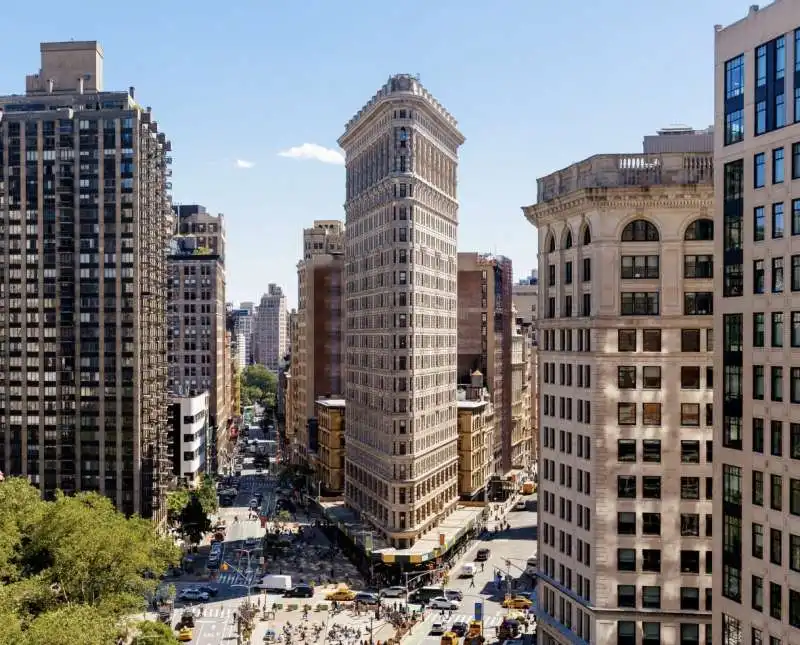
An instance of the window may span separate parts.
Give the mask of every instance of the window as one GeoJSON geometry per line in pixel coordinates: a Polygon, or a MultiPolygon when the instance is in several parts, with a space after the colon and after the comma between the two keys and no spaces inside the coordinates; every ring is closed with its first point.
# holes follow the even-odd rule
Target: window
{"type": "Polygon", "coordinates": [[[661,440],[645,439],[642,443],[643,450],[642,455],[642,461],[646,463],[661,463],[661,440]]]}
{"type": "Polygon", "coordinates": [[[636,514],[632,512],[618,512],[617,527],[617,531],[619,535],[636,535],[636,514]]]}
{"type": "Polygon", "coordinates": [[[659,279],[659,255],[639,256],[622,256],[621,261],[621,279],[659,279]]]}
{"type": "Polygon", "coordinates": [[[752,422],[752,451],[759,454],[763,454],[764,450],[764,419],[759,417],[753,417],[752,422]]]}
{"type": "Polygon", "coordinates": [[[618,329],[618,352],[633,352],[637,351],[636,329],[618,329]]]}
{"type": "Polygon", "coordinates": [[[650,572],[661,573],[661,551],[656,549],[642,549],[642,570],[646,572],[650,572]]]}
{"type": "Polygon", "coordinates": [[[573,265],[571,261],[566,261],[564,269],[564,284],[569,285],[573,283],[573,265]]]}
{"type": "Polygon", "coordinates": [[[771,387],[770,385],[771,400],[775,402],[779,402],[783,401],[783,366],[771,366],[770,371],[770,377],[771,387]]]}
{"type": "Polygon", "coordinates": [[[784,183],[784,147],[772,149],[772,179],[773,183],[784,183]]]}
{"type": "Polygon", "coordinates": [[[753,557],[759,559],[763,559],[764,555],[764,529],[762,525],[754,522],[751,527],[751,552],[753,557]]]}
{"type": "Polygon", "coordinates": [[[695,440],[681,440],[681,463],[690,464],[700,464],[700,442],[695,440]]]}
{"type": "Polygon", "coordinates": [[[618,571],[636,571],[636,549],[621,548],[617,550],[617,567],[618,571]]]}
{"type": "Polygon", "coordinates": [[[789,451],[791,459],[800,459],[800,423],[790,423],[789,451]]]}
{"type": "Polygon", "coordinates": [[[783,424],[781,420],[770,420],[770,453],[774,456],[782,456],[783,436],[783,424]]]}
{"type": "Polygon", "coordinates": [[[642,476],[642,497],[645,499],[661,499],[661,476],[642,476]]]}
{"type": "Polygon", "coordinates": [[[621,242],[648,242],[659,241],[659,234],[655,226],[650,221],[640,219],[633,221],[626,225],[622,233],[621,242]]]}
{"type": "Polygon", "coordinates": [[[753,379],[752,377],[753,384],[752,397],[757,400],[763,400],[765,392],[765,374],[763,365],[753,365],[752,368],[753,379]]]}
{"type": "Polygon", "coordinates": [[[770,582],[769,602],[770,604],[770,616],[774,619],[779,621],[782,620],[782,589],[780,585],[776,583],[770,582]]]}
{"type": "Polygon", "coordinates": [[[680,592],[680,609],[685,610],[691,610],[698,611],[700,608],[700,590],[696,587],[681,587],[680,592]]]}
{"type": "Polygon", "coordinates": [[[723,445],[726,447],[741,450],[742,448],[742,419],[739,417],[723,416],[723,445]]]}
{"type": "Polygon", "coordinates": [[[700,279],[713,277],[713,256],[709,255],[686,255],[684,258],[684,278],[696,278],[700,279]]]}
{"type": "Polygon", "coordinates": [[[618,462],[630,463],[636,461],[636,441],[631,439],[618,439],[618,462]]]}
{"type": "Polygon", "coordinates": [[[791,263],[791,275],[790,277],[791,287],[790,287],[792,291],[800,291],[800,255],[792,255],[790,259],[791,263]]]}
{"type": "Polygon", "coordinates": [[[619,499],[635,499],[637,491],[636,482],[636,476],[617,476],[618,484],[618,490],[617,494],[619,499]]]}
{"type": "Polygon", "coordinates": [[[800,367],[791,367],[790,372],[790,402],[794,404],[800,403],[800,367]]]}
{"type": "Polygon", "coordinates": [[[642,645],[661,645],[662,641],[661,634],[661,623],[657,622],[642,622],[642,645]]]}
{"type": "Polygon", "coordinates": [[[762,152],[754,155],[754,188],[761,188],[765,186],[766,164],[765,153],[762,152]]]}
{"type": "Polygon", "coordinates": [[[784,205],[782,202],[772,203],[772,238],[775,239],[783,238],[785,229],[784,212],[784,205]]]}
{"type": "Polygon", "coordinates": [[[633,621],[624,621],[622,620],[617,622],[617,645],[636,645],[636,623],[633,621]]]}
{"type": "Polygon", "coordinates": [[[753,294],[763,294],[765,289],[765,268],[763,259],[753,260],[753,294]]]}
{"type": "Polygon", "coordinates": [[[713,220],[704,218],[693,221],[688,227],[685,232],[684,239],[687,241],[710,241],[714,239],[714,227],[713,220]]]}
{"type": "Polygon", "coordinates": [[[763,241],[765,238],[765,210],[763,206],[758,206],[753,208],[754,222],[754,241],[763,241]]]}
{"type": "Polygon", "coordinates": [[[681,389],[700,389],[700,366],[681,366],[681,389]]]}
{"type": "Polygon", "coordinates": [[[618,402],[618,425],[625,426],[636,425],[637,421],[636,407],[636,403],[618,402]]]}
{"type": "Polygon", "coordinates": [[[770,509],[781,511],[782,509],[782,479],[780,475],[771,474],[770,477],[770,509]]]}
{"type": "Polygon", "coordinates": [[[661,403],[643,403],[643,425],[648,426],[661,426],[661,403]]]}
{"type": "Polygon", "coordinates": [[[635,585],[618,585],[618,607],[627,608],[634,608],[636,605],[636,589],[635,585]]]}
{"type": "Polygon", "coordinates": [[[713,292],[689,292],[684,294],[684,315],[713,315],[713,292]]]}
{"type": "MultiPolygon", "coordinates": [[[[796,179],[800,178],[800,143],[792,143],[792,167],[791,169],[792,179],[796,179]]],[[[795,120],[797,121],[797,117],[795,120]]]]}
{"type": "Polygon", "coordinates": [[[644,512],[642,514],[642,535],[661,535],[661,517],[660,513],[644,512]]]}
{"type": "Polygon", "coordinates": [[[646,609],[661,609],[661,588],[657,586],[642,586],[642,607],[646,609]]]}
{"type": "Polygon", "coordinates": [[[763,578],[753,575],[751,579],[751,607],[756,611],[763,612],[763,578]]]}
{"type": "Polygon", "coordinates": [[[643,332],[643,351],[648,352],[661,352],[662,348],[661,339],[661,329],[645,329],[643,332]]]}
{"type": "Polygon", "coordinates": [[[765,347],[765,314],[762,312],[753,313],[753,347],[765,347]]]}
{"type": "Polygon", "coordinates": [[[791,320],[790,341],[792,347],[800,347],[800,312],[796,311],[791,312],[791,320]]]}
{"type": "Polygon", "coordinates": [[[659,292],[621,292],[621,315],[636,315],[640,316],[659,315],[659,292]]]}
{"type": "Polygon", "coordinates": [[[757,136],[766,132],[766,112],[767,104],[765,100],[762,100],[755,103],[755,133],[757,136]]]}
{"type": "Polygon", "coordinates": [[[772,258],[772,274],[771,278],[772,290],[773,293],[782,293],[784,290],[784,260],[781,256],[776,258],[772,258]]]}
{"type": "Polygon", "coordinates": [[[618,387],[621,389],[635,389],[637,384],[636,381],[636,366],[618,366],[618,387]]]}
{"type": "Polygon", "coordinates": [[[783,321],[783,312],[773,312],[771,315],[771,346],[776,348],[783,347],[784,326],[783,321]]]}
{"type": "Polygon", "coordinates": [[[587,282],[591,281],[591,258],[583,258],[583,262],[582,279],[583,282],[587,282]]]}
{"type": "Polygon", "coordinates": [[[782,561],[782,534],[779,529],[771,528],[770,531],[770,562],[777,565],[781,565],[782,561]]]}
{"type": "Polygon", "coordinates": [[[681,425],[683,426],[696,427],[700,425],[700,407],[699,403],[681,403],[681,425]]]}
{"type": "Polygon", "coordinates": [[[681,573],[688,574],[699,574],[700,570],[700,552],[695,550],[681,550],[680,555],[680,567],[681,573]]]}
{"type": "Polygon", "coordinates": [[[591,244],[591,233],[589,228],[588,225],[584,226],[582,236],[582,244],[585,246],[591,244]]]}
{"type": "Polygon", "coordinates": [[[690,500],[695,500],[700,499],[700,479],[697,477],[681,477],[681,499],[690,500]]]}
{"type": "Polygon", "coordinates": [[[657,366],[643,366],[643,387],[646,389],[661,389],[661,367],[657,366]]]}
{"type": "MultiPolygon", "coordinates": [[[[789,502],[789,512],[793,515],[800,516],[800,480],[792,478],[791,477],[789,491],[790,495],[789,502]]],[[[780,562],[776,563],[780,565],[780,562]]]]}
{"type": "Polygon", "coordinates": [[[725,94],[726,98],[724,142],[726,146],[742,141],[744,136],[744,120],[743,105],[744,83],[744,55],[740,55],[726,62],[725,67],[725,94]]]}
{"type": "Polygon", "coordinates": [[[680,519],[680,532],[682,537],[699,537],[700,533],[700,523],[699,514],[681,514],[680,519]]]}
{"type": "Polygon", "coordinates": [[[700,329],[681,329],[681,352],[701,352],[700,329]]]}
{"type": "Polygon", "coordinates": [[[763,506],[764,502],[764,479],[763,472],[754,470],[752,473],[752,504],[759,506],[763,506]]]}

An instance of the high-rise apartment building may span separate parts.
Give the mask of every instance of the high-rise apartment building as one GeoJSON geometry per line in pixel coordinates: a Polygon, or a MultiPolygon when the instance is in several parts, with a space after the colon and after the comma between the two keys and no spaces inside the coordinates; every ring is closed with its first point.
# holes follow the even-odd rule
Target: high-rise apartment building
{"type": "Polygon", "coordinates": [[[529,277],[521,280],[512,286],[512,297],[513,303],[517,310],[517,318],[522,320],[523,323],[533,325],[536,321],[538,317],[538,277],[529,276],[529,277]]]}
{"type": "Polygon", "coordinates": [[[277,373],[280,362],[288,351],[289,344],[288,313],[286,297],[281,287],[274,284],[269,284],[267,293],[263,294],[253,320],[253,344],[254,362],[260,364],[277,373]]]}
{"type": "Polygon", "coordinates": [[[508,441],[508,449],[504,448],[510,468],[506,471],[517,475],[527,471],[531,465],[532,448],[531,441],[531,396],[532,392],[531,381],[530,343],[529,339],[515,323],[513,327],[511,336],[510,367],[510,391],[511,407],[509,411],[510,429],[508,441]]]}
{"type": "Polygon", "coordinates": [[[309,451],[314,452],[309,442],[317,443],[313,430],[318,426],[315,417],[315,402],[320,398],[343,397],[342,365],[343,328],[342,323],[344,252],[344,224],[337,220],[318,220],[303,232],[304,258],[297,264],[298,282],[298,305],[296,313],[296,335],[291,341],[291,353],[295,360],[292,372],[293,385],[296,389],[292,418],[295,424],[292,450],[298,454],[300,461],[308,462],[309,451]]]}
{"type": "Polygon", "coordinates": [[[41,44],[41,71],[26,78],[26,94],[0,97],[0,213],[2,248],[0,279],[0,471],[26,477],[48,497],[56,491],[97,491],[109,497],[120,510],[163,521],[167,513],[163,498],[172,470],[169,449],[166,347],[167,246],[172,227],[169,141],[160,133],[152,112],[136,103],[133,87],[125,91],[103,90],[103,52],[97,41],[41,44]]]}
{"type": "Polygon", "coordinates": [[[494,418],[493,446],[490,454],[492,474],[502,475],[512,470],[511,421],[512,395],[510,386],[511,380],[511,367],[512,335],[514,320],[511,295],[512,279],[512,264],[510,259],[489,254],[470,253],[460,252],[458,256],[458,297],[457,301],[458,317],[458,381],[462,384],[469,384],[475,371],[479,371],[483,376],[493,404],[494,418]]]}
{"type": "Polygon", "coordinates": [[[230,417],[228,407],[230,398],[229,385],[226,381],[227,359],[230,349],[226,342],[225,265],[224,251],[225,245],[224,217],[207,213],[205,207],[197,205],[181,205],[174,207],[177,218],[169,259],[170,280],[168,321],[169,329],[168,352],[170,390],[174,396],[191,397],[205,392],[209,393],[209,423],[212,433],[212,444],[207,447],[207,464],[213,473],[218,463],[224,461],[231,449],[226,427],[230,417]]]}
{"type": "Polygon", "coordinates": [[[716,422],[715,426],[714,507],[714,642],[726,645],[787,645],[800,639],[800,347],[800,161],[800,3],[779,0],[762,9],[753,5],[745,18],[725,28],[715,28],[715,167],[716,187],[714,256],[719,260],[715,277],[715,329],[718,341],[713,359],[720,386],[715,389],[716,422]]]}
{"type": "Polygon", "coordinates": [[[596,155],[538,180],[537,203],[522,210],[539,232],[539,321],[540,407],[538,624],[540,644],[585,642],[600,645],[650,643],[710,643],[712,544],[713,302],[713,160],[711,147],[695,153],[696,136],[685,132],[668,153],[596,155]]]}
{"type": "Polygon", "coordinates": [[[345,336],[345,378],[347,426],[345,500],[396,547],[407,548],[454,509],[458,496],[457,412],[456,391],[457,357],[457,180],[458,148],[464,141],[455,120],[413,75],[394,75],[347,124],[339,143],[346,153],[345,336]]]}
{"type": "Polygon", "coordinates": [[[240,367],[242,370],[253,361],[253,350],[252,345],[253,333],[254,307],[246,308],[240,305],[240,308],[231,310],[232,324],[232,333],[237,343],[237,349],[240,360],[240,367]]]}

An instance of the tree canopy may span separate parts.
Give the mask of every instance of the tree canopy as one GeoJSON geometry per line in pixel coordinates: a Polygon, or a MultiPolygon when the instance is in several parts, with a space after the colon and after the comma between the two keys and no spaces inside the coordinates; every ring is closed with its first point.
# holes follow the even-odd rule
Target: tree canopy
{"type": "Polygon", "coordinates": [[[198,543],[202,538],[202,533],[210,529],[210,523],[209,516],[218,510],[218,501],[215,482],[210,476],[206,475],[197,489],[190,489],[186,487],[170,492],[167,496],[168,515],[170,522],[179,526],[191,543],[198,543]]]}
{"type": "Polygon", "coordinates": [[[277,391],[277,379],[276,375],[264,366],[259,364],[247,366],[243,371],[241,377],[241,395],[243,404],[248,405],[258,402],[263,404],[268,407],[274,406],[275,398],[277,391]]]}
{"type": "Polygon", "coordinates": [[[145,609],[145,598],[153,594],[166,567],[179,561],[181,554],[171,541],[158,535],[152,523],[139,517],[127,518],[116,510],[109,500],[95,493],[82,493],[69,497],[59,493],[53,501],[41,501],[38,490],[20,478],[7,478],[0,486],[0,642],[6,645],[106,645],[131,628],[125,618],[145,609]]]}

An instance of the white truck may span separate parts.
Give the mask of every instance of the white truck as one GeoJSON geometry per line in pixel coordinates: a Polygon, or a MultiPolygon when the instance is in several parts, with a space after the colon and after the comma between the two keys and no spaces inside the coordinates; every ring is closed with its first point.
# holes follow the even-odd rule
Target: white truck
{"type": "Polygon", "coordinates": [[[257,585],[257,588],[268,591],[274,591],[283,592],[293,588],[292,579],[290,575],[276,575],[268,575],[264,576],[261,582],[257,585]]]}
{"type": "Polygon", "coordinates": [[[474,577],[477,570],[476,564],[470,562],[463,564],[461,570],[460,577],[474,577]]]}

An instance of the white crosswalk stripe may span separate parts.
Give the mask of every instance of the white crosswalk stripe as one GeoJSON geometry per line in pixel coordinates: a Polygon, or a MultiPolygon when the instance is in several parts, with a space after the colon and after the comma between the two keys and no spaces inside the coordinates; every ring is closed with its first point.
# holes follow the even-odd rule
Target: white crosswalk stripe
{"type": "Polygon", "coordinates": [[[258,577],[257,572],[250,572],[245,580],[238,572],[228,571],[220,574],[215,582],[225,585],[242,584],[253,584],[258,581],[258,577]]]}

